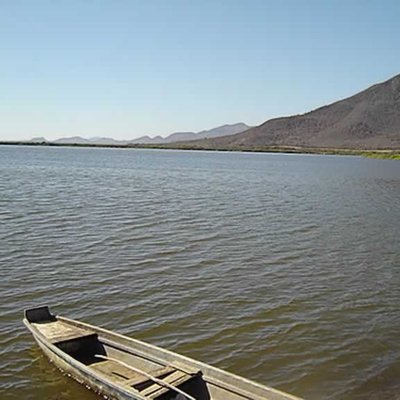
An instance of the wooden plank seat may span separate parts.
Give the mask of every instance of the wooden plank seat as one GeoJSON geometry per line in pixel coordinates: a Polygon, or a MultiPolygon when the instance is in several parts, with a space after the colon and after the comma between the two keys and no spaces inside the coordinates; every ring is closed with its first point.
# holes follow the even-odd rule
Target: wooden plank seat
{"type": "Polygon", "coordinates": [[[47,338],[47,340],[54,344],[75,339],[91,336],[95,336],[97,334],[95,332],[78,327],[67,324],[57,320],[56,321],[50,322],[41,323],[41,322],[32,324],[37,328],[39,332],[47,338]]]}
{"type": "Polygon", "coordinates": [[[145,399],[155,399],[162,395],[171,391],[180,393],[190,400],[195,400],[195,398],[177,387],[193,378],[197,375],[201,376],[201,371],[199,370],[192,374],[192,367],[188,372],[186,367],[184,371],[180,366],[169,365],[160,369],[147,372],[139,369],[136,367],[118,359],[100,354],[95,354],[94,357],[105,361],[95,363],[90,365],[91,367],[109,375],[120,375],[119,380],[123,377],[127,379],[123,382],[124,386],[130,386],[134,391],[139,392],[145,399]],[[118,374],[111,368],[107,373],[102,367],[100,370],[99,366],[110,365],[116,365],[130,371],[135,375],[133,378],[128,378],[119,373],[118,374]],[[137,377],[136,374],[143,376],[143,379],[137,377]]]}
{"type": "MultiPolygon", "coordinates": [[[[124,382],[126,385],[133,387],[138,390],[142,390],[153,383],[148,377],[138,374],[138,376],[128,380],[124,382]]],[[[174,367],[168,366],[167,367],[163,367],[155,370],[150,371],[149,374],[156,378],[162,379],[164,378],[171,373],[175,371],[174,367]]]]}
{"type": "MultiPolygon", "coordinates": [[[[134,371],[133,370],[111,360],[106,360],[93,363],[90,365],[93,369],[103,374],[113,378],[113,380],[117,380],[124,384],[134,388],[139,391],[143,390],[154,383],[154,382],[147,377],[134,371]]],[[[172,367],[167,366],[149,372],[152,376],[156,378],[163,379],[175,371],[177,370],[172,367]]]]}
{"type": "Polygon", "coordinates": [[[125,383],[131,380],[143,379],[143,376],[135,372],[130,369],[112,361],[106,360],[108,361],[102,361],[91,364],[91,368],[111,378],[116,381],[126,384],[125,383]]]}
{"type": "MultiPolygon", "coordinates": [[[[180,370],[176,370],[162,379],[165,382],[177,387],[191,379],[194,375],[186,373],[180,370]]],[[[146,388],[139,392],[144,396],[150,399],[155,399],[160,396],[172,390],[171,389],[154,382],[146,388]]]]}

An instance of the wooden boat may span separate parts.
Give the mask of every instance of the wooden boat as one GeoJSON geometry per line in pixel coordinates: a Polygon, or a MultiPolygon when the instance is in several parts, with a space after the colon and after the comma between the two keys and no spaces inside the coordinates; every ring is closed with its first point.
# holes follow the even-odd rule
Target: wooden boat
{"type": "Polygon", "coordinates": [[[259,384],[208,365],[146,343],[84,323],[51,314],[46,306],[25,310],[24,323],[32,334],[40,347],[49,359],[60,369],[96,392],[110,399],[127,400],[147,400],[151,399],[168,400],[295,400],[299,398],[259,384]]]}

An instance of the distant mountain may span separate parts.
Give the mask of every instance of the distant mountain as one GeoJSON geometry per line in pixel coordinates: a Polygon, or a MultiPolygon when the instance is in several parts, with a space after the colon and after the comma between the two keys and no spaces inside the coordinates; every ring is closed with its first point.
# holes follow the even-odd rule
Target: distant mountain
{"type": "Polygon", "coordinates": [[[109,145],[120,145],[128,143],[128,141],[119,140],[111,139],[113,138],[101,137],[94,137],[89,139],[88,138],[88,142],[92,143],[90,144],[109,145]]]}
{"type": "Polygon", "coordinates": [[[329,148],[364,149],[400,149],[400,74],[388,80],[375,85],[353,96],[304,114],[287,117],[272,119],[258,126],[234,135],[198,141],[189,143],[200,148],[252,148],[266,146],[283,146],[329,148]]]}
{"type": "Polygon", "coordinates": [[[130,140],[129,143],[132,144],[144,144],[161,143],[166,139],[161,136],[151,137],[147,135],[146,135],[133,140],[130,140]]]}
{"type": "Polygon", "coordinates": [[[191,132],[179,132],[173,133],[164,138],[160,136],[153,138],[146,136],[141,137],[129,142],[132,143],[148,144],[151,143],[155,144],[168,143],[172,143],[176,142],[196,140],[208,138],[213,138],[223,136],[236,134],[244,131],[250,128],[249,126],[243,123],[237,123],[235,124],[219,126],[210,130],[205,130],[197,133],[191,132]]]}
{"type": "MultiPolygon", "coordinates": [[[[166,137],[158,136],[155,137],[145,136],[132,140],[116,140],[112,138],[102,137],[95,137],[87,139],[79,136],[61,138],[54,141],[51,143],[62,144],[83,144],[116,145],[139,144],[152,144],[171,143],[179,141],[185,141],[216,137],[239,133],[250,128],[250,127],[243,123],[236,123],[238,124],[225,125],[209,130],[205,130],[197,133],[191,132],[178,132],[171,134],[166,137]]],[[[47,142],[46,138],[34,138],[29,141],[38,143],[47,142]]]]}
{"type": "Polygon", "coordinates": [[[91,145],[89,144],[110,145],[123,145],[128,143],[128,141],[123,141],[115,140],[111,138],[99,137],[94,137],[89,139],[83,138],[79,136],[73,136],[75,137],[71,137],[61,138],[54,141],[51,143],[62,144],[86,144],[91,145]]]}
{"type": "Polygon", "coordinates": [[[88,139],[87,139],[77,136],[73,136],[75,137],[70,137],[58,139],[54,141],[53,142],[53,143],[62,144],[89,144],[92,142],[88,139]]]}
{"type": "Polygon", "coordinates": [[[35,143],[45,143],[48,141],[43,137],[35,137],[31,139],[30,142],[35,143]]]}

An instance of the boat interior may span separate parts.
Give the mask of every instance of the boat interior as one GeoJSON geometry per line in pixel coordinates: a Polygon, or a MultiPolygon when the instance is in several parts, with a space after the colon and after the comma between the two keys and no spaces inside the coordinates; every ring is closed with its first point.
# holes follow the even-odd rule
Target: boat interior
{"type": "Polygon", "coordinates": [[[95,331],[70,324],[51,315],[47,307],[26,311],[26,320],[51,343],[62,351],[89,368],[98,376],[105,380],[137,394],[146,399],[169,400],[210,400],[211,397],[206,384],[202,377],[202,372],[177,362],[166,364],[154,359],[145,353],[141,353],[100,335],[95,331]]]}

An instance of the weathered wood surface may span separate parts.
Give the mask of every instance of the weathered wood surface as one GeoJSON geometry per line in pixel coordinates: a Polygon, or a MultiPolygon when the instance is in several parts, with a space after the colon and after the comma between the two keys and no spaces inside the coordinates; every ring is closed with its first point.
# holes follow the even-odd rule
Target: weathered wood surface
{"type": "Polygon", "coordinates": [[[137,380],[142,378],[143,376],[124,366],[109,360],[104,360],[90,365],[91,368],[100,373],[106,375],[110,379],[126,384],[127,381],[132,380],[137,380]]]}
{"type": "MultiPolygon", "coordinates": [[[[167,384],[176,387],[182,384],[192,378],[192,376],[186,374],[181,371],[176,371],[166,377],[162,380],[167,384]]],[[[154,399],[169,391],[171,388],[166,386],[162,387],[159,383],[155,383],[150,386],[141,392],[141,394],[152,399],[154,399]]],[[[193,397],[186,395],[187,398],[195,400],[193,397]]]]}
{"type": "MultiPolygon", "coordinates": [[[[148,378],[138,373],[136,378],[132,378],[126,381],[125,380],[125,385],[131,386],[134,387],[139,387],[146,383],[146,382],[150,382],[148,378]]],[[[175,371],[174,368],[168,366],[150,372],[151,375],[157,378],[163,379],[166,376],[175,371]]]]}
{"type": "Polygon", "coordinates": [[[42,335],[46,337],[46,339],[52,343],[56,343],[74,339],[82,337],[89,336],[95,334],[95,332],[67,324],[61,321],[57,320],[57,321],[45,323],[35,323],[33,324],[42,335]]]}
{"type": "Polygon", "coordinates": [[[176,387],[192,378],[192,375],[187,374],[181,371],[174,371],[164,379],[160,379],[151,374],[129,365],[119,360],[115,359],[105,356],[99,355],[95,356],[109,361],[112,361],[122,366],[130,369],[134,372],[141,374],[149,380],[155,383],[139,393],[148,399],[154,399],[167,392],[171,390],[176,392],[182,395],[189,400],[196,400],[195,398],[176,387]]]}

